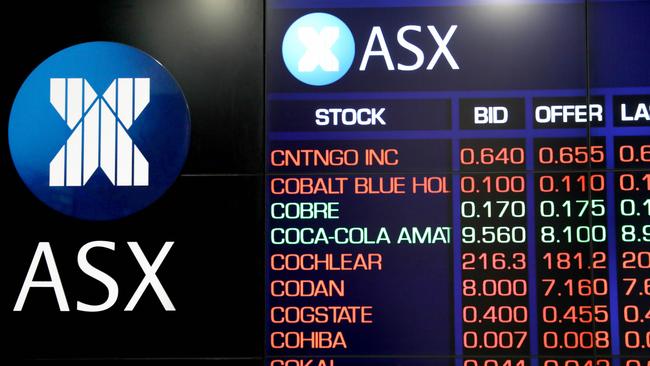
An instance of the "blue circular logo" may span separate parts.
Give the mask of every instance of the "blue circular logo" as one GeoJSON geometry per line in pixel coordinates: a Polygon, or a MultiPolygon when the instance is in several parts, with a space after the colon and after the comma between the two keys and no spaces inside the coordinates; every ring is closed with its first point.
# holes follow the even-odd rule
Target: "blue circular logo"
{"type": "Polygon", "coordinates": [[[171,186],[180,173],[188,153],[190,133],[190,117],[186,101],[179,86],[167,70],[149,55],[133,47],[111,42],[90,42],[69,47],[49,57],[32,72],[20,88],[12,107],[9,124],[9,145],[13,161],[20,176],[32,193],[51,208],[72,217],[89,220],[112,220],[130,215],[150,205],[171,186]]]}
{"type": "Polygon", "coordinates": [[[285,65],[292,75],[304,83],[315,86],[321,86],[330,84],[338,80],[346,74],[353,62],[355,51],[355,45],[353,35],[345,23],[335,16],[325,13],[310,13],[299,18],[289,27],[283,39],[282,52],[285,65]]]}

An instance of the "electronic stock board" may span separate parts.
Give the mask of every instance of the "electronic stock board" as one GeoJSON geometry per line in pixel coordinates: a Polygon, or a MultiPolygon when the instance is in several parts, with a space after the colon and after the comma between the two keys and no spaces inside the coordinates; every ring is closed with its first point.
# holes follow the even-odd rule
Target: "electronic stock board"
{"type": "Polygon", "coordinates": [[[428,1],[424,0],[340,1],[302,1],[280,0],[267,2],[266,66],[266,278],[266,351],[272,365],[312,361],[316,364],[509,366],[648,365],[650,353],[650,40],[650,3],[630,1],[428,1]]]}

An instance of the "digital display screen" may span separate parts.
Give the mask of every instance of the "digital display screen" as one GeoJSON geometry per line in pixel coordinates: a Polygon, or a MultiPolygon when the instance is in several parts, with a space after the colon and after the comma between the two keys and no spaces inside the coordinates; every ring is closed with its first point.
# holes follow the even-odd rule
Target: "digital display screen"
{"type": "Polygon", "coordinates": [[[433,0],[319,1],[269,0],[266,11],[266,353],[270,364],[359,365],[557,366],[650,366],[650,62],[650,1],[437,1],[433,0]]]}

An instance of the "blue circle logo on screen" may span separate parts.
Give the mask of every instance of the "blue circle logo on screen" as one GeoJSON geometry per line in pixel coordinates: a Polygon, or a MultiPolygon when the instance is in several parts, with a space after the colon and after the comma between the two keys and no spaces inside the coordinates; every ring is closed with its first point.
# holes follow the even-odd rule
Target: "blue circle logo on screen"
{"type": "Polygon", "coordinates": [[[179,86],[169,72],[151,56],[133,47],[111,42],[92,42],[76,45],[55,53],[38,66],[28,77],[19,90],[11,110],[8,133],[10,152],[18,174],[34,195],[51,208],[66,215],[85,220],[114,220],[130,215],[152,204],[170,187],[179,175],[187,157],[190,135],[190,116],[185,98],[179,86]]]}
{"type": "Polygon", "coordinates": [[[351,67],[355,52],[355,45],[353,36],[347,25],[337,17],[326,13],[310,13],[299,18],[289,27],[283,39],[282,52],[284,63],[292,75],[304,83],[315,86],[321,86],[333,83],[343,77],[351,67]]]}

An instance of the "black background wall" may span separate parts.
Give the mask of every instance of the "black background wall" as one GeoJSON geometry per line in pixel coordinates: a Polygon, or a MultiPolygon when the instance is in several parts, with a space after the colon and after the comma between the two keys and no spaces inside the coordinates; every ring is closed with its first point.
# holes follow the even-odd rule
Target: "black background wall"
{"type": "MultiPolygon", "coordinates": [[[[170,0],[94,1],[24,1],[4,3],[0,21],[4,74],[0,86],[1,120],[6,131],[12,102],[23,81],[35,67],[55,52],[78,43],[93,41],[114,41],[138,47],[160,61],[179,82],[189,103],[192,126],[191,150],[182,176],[158,202],[129,218],[108,222],[84,222],[58,214],[37,200],[20,180],[11,161],[6,132],[1,140],[0,167],[2,178],[2,251],[0,258],[3,354],[13,359],[100,358],[208,358],[230,364],[262,364],[264,323],[263,140],[263,0],[170,0]],[[38,242],[50,242],[72,312],[60,312],[52,289],[32,289],[22,312],[12,311],[38,242]],[[133,312],[122,311],[143,277],[142,271],[125,242],[138,241],[151,263],[166,240],[176,242],[157,274],[175,306],[176,312],[165,312],[154,292],[149,287],[133,312]],[[104,240],[116,242],[116,251],[98,250],[88,260],[118,281],[120,294],[117,304],[103,313],[75,312],[76,302],[102,303],[107,296],[103,285],[81,273],[77,265],[77,252],[87,241],[104,240]]],[[[47,279],[47,271],[41,264],[36,279],[47,279]]]]}

